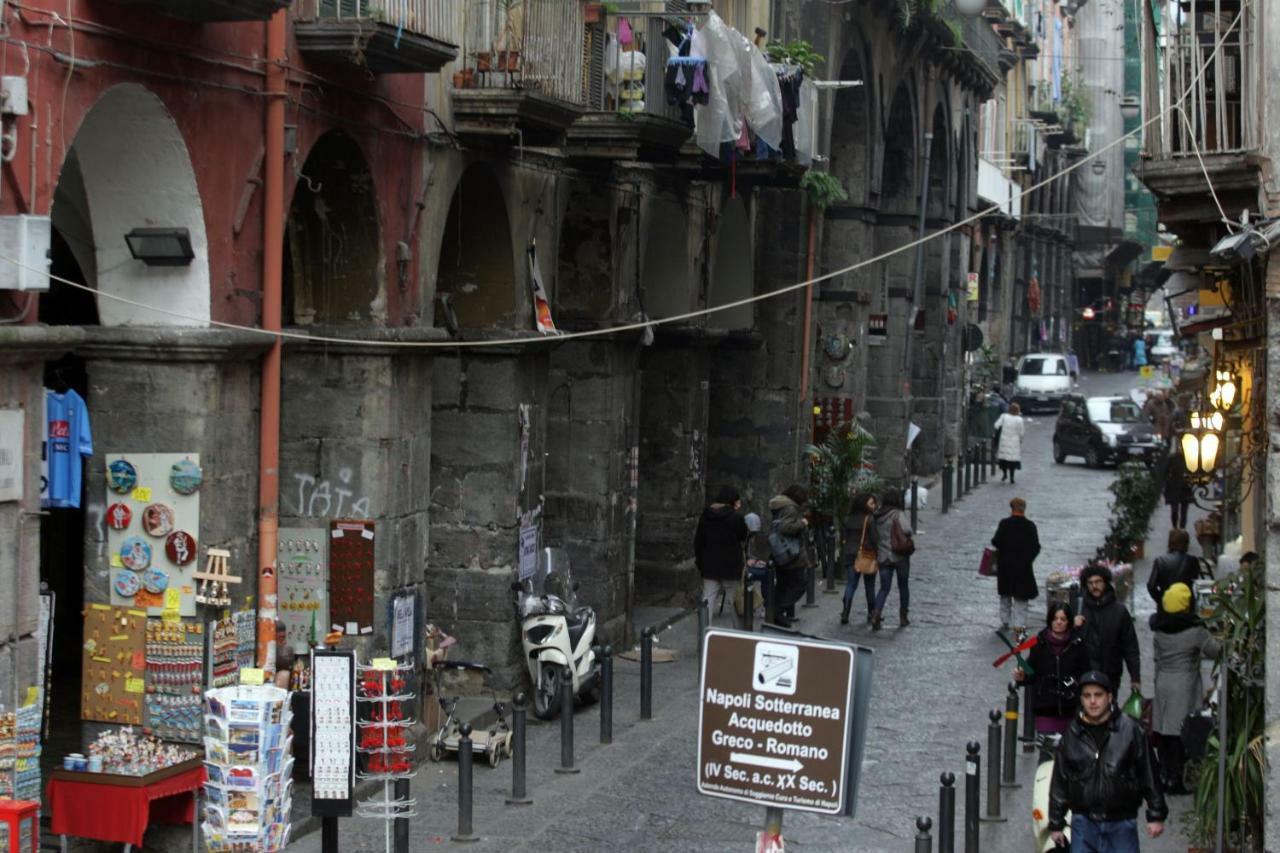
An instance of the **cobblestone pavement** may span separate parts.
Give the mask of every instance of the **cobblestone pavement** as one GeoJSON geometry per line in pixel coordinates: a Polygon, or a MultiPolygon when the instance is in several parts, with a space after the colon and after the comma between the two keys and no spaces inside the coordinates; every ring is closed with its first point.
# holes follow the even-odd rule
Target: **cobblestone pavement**
{"type": "MultiPolygon", "coordinates": [[[[912,849],[916,815],[936,815],[939,773],[950,770],[962,780],[965,742],[978,739],[984,745],[988,710],[1003,705],[1009,669],[994,670],[990,662],[1004,650],[994,631],[998,623],[994,581],[976,577],[977,559],[1014,494],[1027,498],[1029,516],[1038,523],[1044,550],[1036,566],[1042,589],[1044,577],[1058,566],[1083,562],[1100,543],[1107,525],[1110,470],[1089,470],[1076,461],[1056,466],[1049,457],[1053,417],[1033,417],[1024,446],[1024,467],[1015,486],[988,481],[945,515],[938,513],[939,493],[922,514],[911,580],[911,626],[899,630],[893,602],[883,631],[873,632],[864,624],[838,625],[840,596],[819,594],[817,608],[800,610],[802,631],[869,645],[876,654],[869,741],[855,819],[840,819],[788,811],[784,833],[789,849],[819,851],[906,851],[912,849]]],[[[763,817],[763,808],[697,795],[693,782],[698,697],[694,627],[688,620],[662,636],[661,645],[678,650],[677,661],[655,666],[655,720],[638,721],[638,666],[617,660],[613,745],[598,746],[598,710],[583,708],[576,715],[578,775],[554,774],[559,758],[559,725],[530,725],[528,787],[535,804],[521,807],[504,805],[511,783],[510,765],[476,767],[474,827],[481,841],[464,846],[474,851],[750,850],[763,817]]],[[[456,764],[424,764],[413,784],[420,810],[412,825],[411,850],[463,846],[449,840],[456,823],[456,764]]],[[[1019,755],[1018,778],[1024,785],[1003,795],[1004,824],[983,824],[982,851],[1031,851],[1030,786],[1034,757],[1019,755]]],[[[383,848],[383,830],[370,820],[341,820],[341,849],[346,853],[383,848]]],[[[1138,565],[1136,606],[1144,655],[1144,680],[1150,684],[1149,604],[1144,588],[1149,560],[1138,565]]],[[[1088,376],[1081,382],[1086,395],[1127,391],[1136,375],[1088,376]]],[[[1176,818],[1163,838],[1142,844],[1147,851],[1186,849],[1176,818]]],[[[1162,544],[1167,534],[1167,514],[1159,508],[1149,542],[1162,544]]],[[[320,851],[320,838],[314,833],[293,844],[298,851],[320,851]]],[[[637,624],[655,621],[664,613],[638,614],[637,624]]],[[[1186,797],[1172,800],[1175,814],[1190,804],[1186,797]]],[[[957,830],[963,840],[963,793],[957,830]]]]}

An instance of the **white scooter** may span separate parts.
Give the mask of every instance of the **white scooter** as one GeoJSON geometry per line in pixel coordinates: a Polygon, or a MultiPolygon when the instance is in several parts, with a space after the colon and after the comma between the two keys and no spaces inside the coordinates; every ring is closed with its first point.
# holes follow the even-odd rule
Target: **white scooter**
{"type": "Polygon", "coordinates": [[[1070,813],[1066,816],[1067,824],[1063,831],[1067,839],[1068,847],[1060,847],[1055,844],[1048,826],[1049,818],[1049,796],[1056,752],[1061,741],[1061,735],[1051,734],[1036,735],[1036,743],[1040,750],[1039,761],[1034,780],[1032,818],[1033,816],[1034,850],[1038,853],[1050,853],[1069,849],[1070,839],[1070,813]]]}
{"type": "Polygon", "coordinates": [[[545,548],[540,554],[537,568],[532,577],[512,584],[516,616],[521,625],[522,646],[533,686],[533,710],[536,717],[545,720],[552,719],[561,711],[563,678],[567,672],[572,681],[573,695],[587,701],[598,700],[599,668],[593,648],[597,619],[592,608],[578,605],[576,595],[577,585],[571,578],[568,560],[559,548],[545,548]]]}

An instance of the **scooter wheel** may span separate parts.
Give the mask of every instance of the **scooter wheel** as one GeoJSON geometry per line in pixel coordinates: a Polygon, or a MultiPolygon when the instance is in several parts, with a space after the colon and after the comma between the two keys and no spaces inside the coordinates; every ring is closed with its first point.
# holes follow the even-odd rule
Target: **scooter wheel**
{"type": "Polygon", "coordinates": [[[434,762],[439,762],[443,760],[445,750],[443,745],[437,742],[431,744],[429,752],[429,759],[434,762]]]}
{"type": "Polygon", "coordinates": [[[501,760],[501,747],[498,745],[492,745],[488,752],[488,757],[489,763],[492,768],[497,768],[501,760]]]}

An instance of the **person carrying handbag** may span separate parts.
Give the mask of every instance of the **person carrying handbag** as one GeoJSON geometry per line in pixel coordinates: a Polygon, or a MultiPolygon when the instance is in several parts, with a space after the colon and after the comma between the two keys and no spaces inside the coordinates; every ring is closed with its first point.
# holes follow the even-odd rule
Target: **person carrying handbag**
{"type": "Polygon", "coordinates": [[[843,597],[841,624],[848,624],[853,597],[859,582],[863,581],[867,606],[867,624],[874,624],[875,602],[875,579],[878,569],[876,557],[879,541],[875,515],[877,504],[874,495],[861,493],[853,497],[851,512],[845,521],[842,533],[842,563],[846,568],[847,582],[843,597]]]}
{"type": "Polygon", "coordinates": [[[772,516],[768,539],[772,563],[776,572],[775,590],[775,623],[782,627],[789,627],[794,618],[794,606],[804,594],[806,574],[809,563],[809,555],[803,539],[808,523],[803,506],[808,502],[808,490],[794,483],[781,493],[770,499],[768,506],[772,516]]]}
{"type": "Polygon", "coordinates": [[[901,489],[891,488],[883,495],[881,508],[875,514],[878,541],[877,556],[879,567],[879,591],[876,597],[872,621],[872,630],[879,630],[882,624],[883,612],[896,575],[898,580],[899,602],[899,627],[909,626],[909,583],[910,557],[915,549],[912,530],[903,509],[903,495],[901,489]]]}

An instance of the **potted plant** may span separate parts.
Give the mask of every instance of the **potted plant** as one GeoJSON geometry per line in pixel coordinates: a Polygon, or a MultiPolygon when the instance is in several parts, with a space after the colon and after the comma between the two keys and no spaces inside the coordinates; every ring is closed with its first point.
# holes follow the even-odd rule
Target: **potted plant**
{"type": "Polygon", "coordinates": [[[1128,561],[1143,556],[1146,537],[1150,529],[1150,520],[1158,500],[1158,493],[1154,477],[1144,464],[1135,461],[1122,463],[1117,470],[1117,476],[1108,488],[1115,497],[1112,503],[1112,522],[1106,545],[1107,555],[1115,560],[1128,561]]]}
{"type": "Polygon", "coordinates": [[[849,422],[834,428],[820,444],[807,446],[805,450],[811,464],[811,505],[819,513],[839,525],[849,513],[853,495],[857,492],[876,491],[883,486],[883,481],[868,468],[875,444],[875,436],[855,422],[849,422]]]}
{"type": "Polygon", "coordinates": [[[605,8],[604,3],[600,2],[587,3],[584,7],[584,23],[589,24],[598,24],[603,22],[605,15],[605,8]]]}

